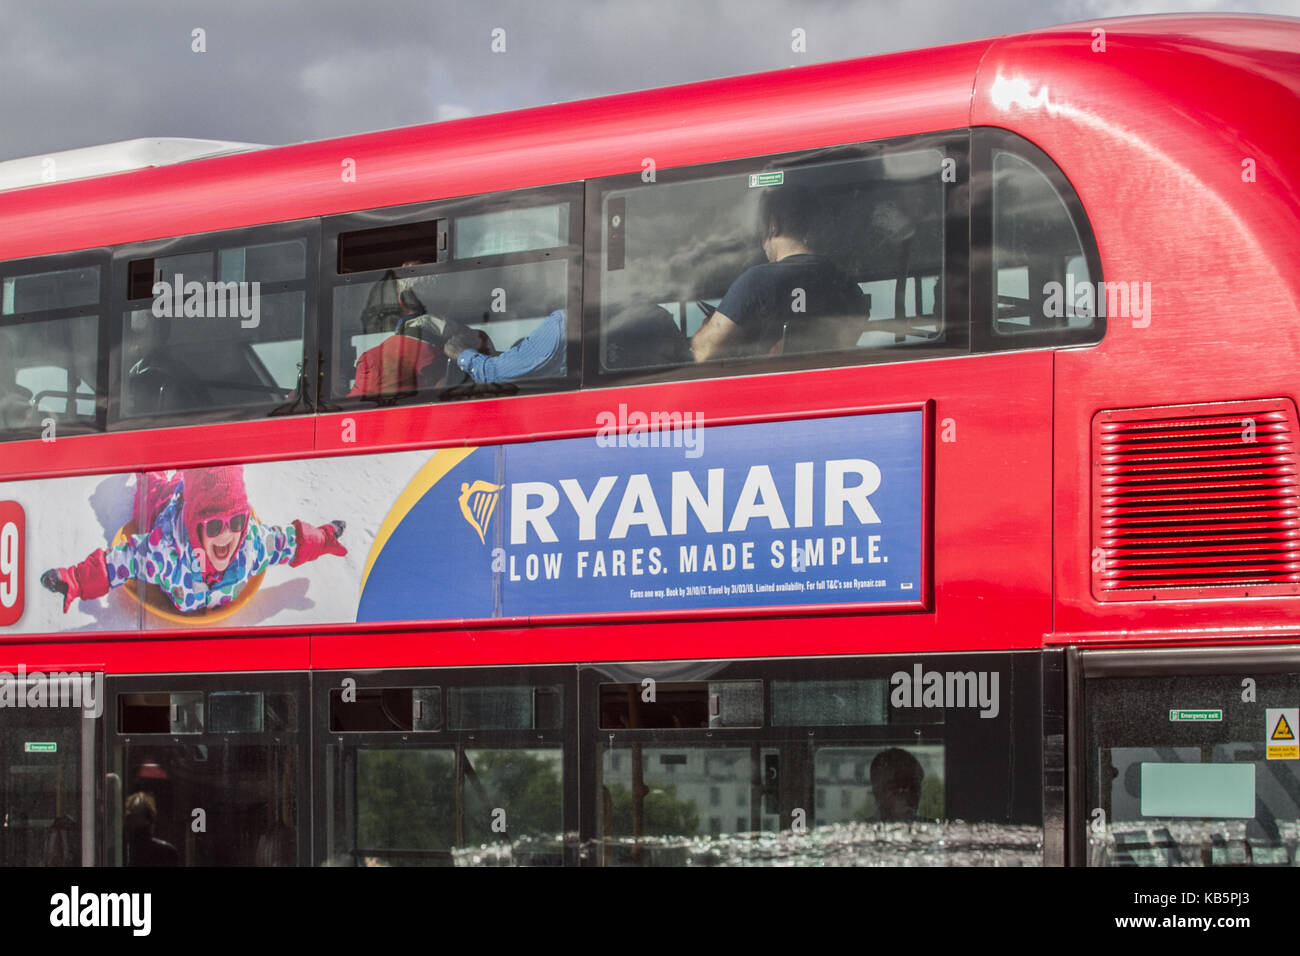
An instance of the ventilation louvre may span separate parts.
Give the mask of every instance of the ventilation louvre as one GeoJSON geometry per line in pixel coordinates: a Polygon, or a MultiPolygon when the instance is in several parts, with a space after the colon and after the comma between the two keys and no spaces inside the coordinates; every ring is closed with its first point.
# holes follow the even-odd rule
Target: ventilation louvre
{"type": "Polygon", "coordinates": [[[1104,411],[1095,416],[1093,431],[1093,592],[1102,601],[1236,597],[1300,594],[1300,434],[1294,405],[1284,398],[1247,402],[1104,411]]]}

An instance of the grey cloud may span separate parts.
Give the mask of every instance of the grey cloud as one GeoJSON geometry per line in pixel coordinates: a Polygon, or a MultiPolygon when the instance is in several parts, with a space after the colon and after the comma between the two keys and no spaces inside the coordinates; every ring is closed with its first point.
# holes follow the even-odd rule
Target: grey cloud
{"type": "MultiPolygon", "coordinates": [[[[486,3],[416,0],[228,0],[220,5],[172,0],[117,0],[109,5],[48,0],[7,5],[0,40],[0,160],[137,137],[180,136],[280,144],[303,141],[764,70],[967,40],[1091,17],[1167,9],[1160,0],[1003,0],[993,7],[957,0],[914,3],[849,0],[701,0],[695,3],[559,0],[486,3]],[[205,29],[207,53],[191,52],[191,30],[205,29]],[[791,51],[791,30],[806,32],[807,53],[791,51]],[[506,52],[491,52],[492,29],[505,29],[506,52]]],[[[1199,8],[1300,13],[1300,0],[1200,3],[1199,8]]]]}

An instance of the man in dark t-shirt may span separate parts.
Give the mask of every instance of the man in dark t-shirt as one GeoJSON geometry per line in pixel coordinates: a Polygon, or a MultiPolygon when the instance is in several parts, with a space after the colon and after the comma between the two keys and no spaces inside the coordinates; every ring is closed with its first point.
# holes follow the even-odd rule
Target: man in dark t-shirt
{"type": "Polygon", "coordinates": [[[769,261],[749,269],[733,282],[719,305],[689,341],[696,362],[736,356],[769,354],[780,344],[786,352],[853,347],[866,324],[868,312],[866,296],[830,259],[813,251],[810,245],[816,224],[816,202],[808,191],[782,186],[765,196],[761,211],[764,232],[763,249],[769,261]]]}

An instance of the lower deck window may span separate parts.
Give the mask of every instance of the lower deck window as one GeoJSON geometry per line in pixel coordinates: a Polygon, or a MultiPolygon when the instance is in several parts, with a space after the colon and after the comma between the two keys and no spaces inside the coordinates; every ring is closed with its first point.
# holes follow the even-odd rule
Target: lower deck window
{"type": "Polygon", "coordinates": [[[1214,676],[1188,674],[1142,677],[1097,677],[1084,681],[1086,756],[1085,833],[1087,862],[1096,866],[1132,866],[1292,865],[1300,861],[1300,771],[1293,716],[1300,701],[1300,679],[1294,674],[1251,673],[1252,693],[1243,701],[1243,675],[1226,673],[1214,676]]]}

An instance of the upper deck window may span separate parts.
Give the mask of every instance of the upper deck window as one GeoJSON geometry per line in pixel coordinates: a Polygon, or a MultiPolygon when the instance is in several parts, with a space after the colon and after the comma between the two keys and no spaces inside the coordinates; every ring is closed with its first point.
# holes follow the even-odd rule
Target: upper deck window
{"type": "Polygon", "coordinates": [[[98,357],[102,268],[96,264],[79,267],[14,274],[0,277],[0,435],[10,438],[30,437],[66,426],[79,430],[96,425],[99,389],[98,357]]]}
{"type": "Polygon", "coordinates": [[[5,278],[0,286],[3,290],[2,315],[8,316],[81,307],[97,303],[100,291],[100,271],[97,266],[59,270],[5,278]]]}
{"type": "Polygon", "coordinates": [[[121,347],[117,363],[122,384],[118,418],[134,419],[179,413],[200,417],[235,418],[276,411],[298,396],[307,324],[309,264],[309,247],[304,237],[285,241],[208,243],[202,249],[158,250],[169,254],[131,257],[127,266],[127,301],[121,327],[121,347]]]}
{"type": "Polygon", "coordinates": [[[569,212],[567,204],[553,204],[544,206],[459,217],[456,223],[455,258],[463,259],[566,246],[569,240],[569,212]]]}
{"type": "Polygon", "coordinates": [[[1080,240],[1062,198],[1044,174],[1024,159],[1006,151],[996,151],[993,160],[993,253],[997,284],[995,332],[1006,336],[1044,328],[1091,329],[1096,313],[1091,280],[1080,240]]]}
{"type": "Polygon", "coordinates": [[[600,214],[598,300],[600,372],[688,365],[744,362],[757,371],[776,370],[771,359],[794,356],[829,364],[864,361],[881,350],[904,350],[953,344],[943,308],[949,222],[944,149],[915,141],[903,147],[843,147],[771,159],[661,172],[652,184],[638,176],[618,177],[596,184],[600,214]]]}
{"type": "Polygon", "coordinates": [[[1063,174],[1045,154],[1018,136],[1002,130],[981,129],[974,132],[973,160],[974,204],[972,215],[972,243],[976,266],[973,273],[972,302],[977,320],[971,332],[978,351],[1088,344],[1100,340],[1105,330],[1107,287],[1102,281],[1096,248],[1081,203],[1063,174]]]}
{"type": "MultiPolygon", "coordinates": [[[[333,288],[325,398],[332,404],[354,400],[383,406],[401,402],[485,396],[561,388],[574,379],[577,317],[569,304],[578,298],[580,246],[570,238],[578,233],[580,208],[575,187],[558,188],[448,203],[425,209],[418,220],[339,232],[337,239],[340,282],[333,288]]],[[[384,211],[341,219],[345,227],[403,214],[384,211]]]]}

